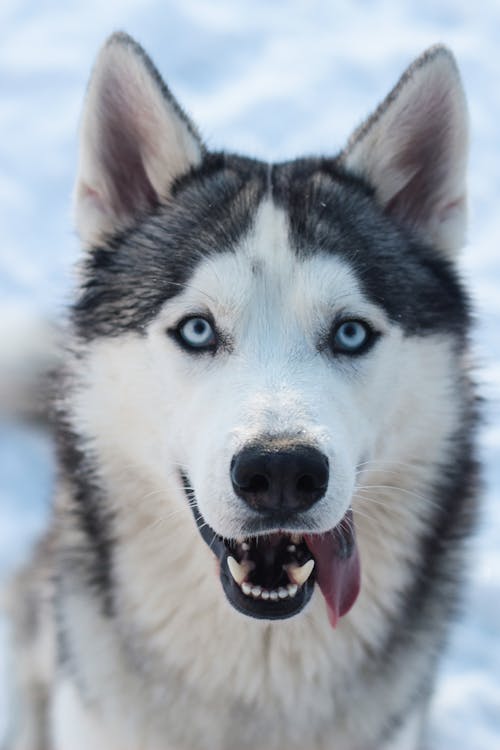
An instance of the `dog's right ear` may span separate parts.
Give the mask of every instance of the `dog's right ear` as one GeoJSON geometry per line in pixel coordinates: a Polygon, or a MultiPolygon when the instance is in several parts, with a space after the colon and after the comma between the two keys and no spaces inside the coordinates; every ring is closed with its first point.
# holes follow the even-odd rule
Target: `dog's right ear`
{"type": "Polygon", "coordinates": [[[202,161],[204,148],[196,130],[170,93],[151,61],[139,45],[126,34],[116,33],[107,40],[99,55],[91,77],[85,104],[81,129],[80,159],[74,198],[75,217],[77,230],[84,245],[90,246],[97,243],[107,235],[131,224],[143,213],[168,200],[173,182],[202,161]]]}

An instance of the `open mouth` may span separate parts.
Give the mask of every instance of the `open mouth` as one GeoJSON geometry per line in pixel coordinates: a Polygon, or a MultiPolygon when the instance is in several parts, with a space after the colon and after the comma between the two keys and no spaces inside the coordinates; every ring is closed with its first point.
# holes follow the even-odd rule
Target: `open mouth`
{"type": "Polygon", "coordinates": [[[347,513],[335,528],[323,534],[297,534],[279,530],[264,534],[231,540],[222,538],[206,522],[199,510],[187,478],[183,477],[184,485],[200,534],[219,561],[222,587],[229,602],[241,613],[255,618],[272,620],[289,618],[299,613],[308,604],[317,583],[325,600],[330,623],[335,627],[339,619],[349,611],[358,596],[360,585],[360,563],[351,510],[347,513]]]}

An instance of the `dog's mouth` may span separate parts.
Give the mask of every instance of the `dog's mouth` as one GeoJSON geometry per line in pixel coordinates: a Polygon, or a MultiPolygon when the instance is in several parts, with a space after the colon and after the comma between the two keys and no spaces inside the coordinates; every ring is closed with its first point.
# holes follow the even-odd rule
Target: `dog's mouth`
{"type": "Polygon", "coordinates": [[[309,601],[317,582],[325,600],[330,622],[334,628],[339,619],[351,609],[358,595],[360,587],[360,563],[351,510],[347,513],[335,528],[323,534],[300,534],[278,531],[232,540],[224,539],[209,526],[200,512],[189,484],[185,481],[185,488],[200,534],[219,561],[221,584],[228,600],[241,613],[255,618],[272,620],[289,618],[299,613],[309,601]]]}

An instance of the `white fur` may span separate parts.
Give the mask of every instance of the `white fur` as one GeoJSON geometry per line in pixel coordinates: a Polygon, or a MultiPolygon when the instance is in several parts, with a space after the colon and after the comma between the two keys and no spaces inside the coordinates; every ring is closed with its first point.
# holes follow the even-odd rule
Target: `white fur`
{"type": "Polygon", "coordinates": [[[37,418],[41,417],[46,407],[46,401],[43,397],[41,384],[49,372],[56,369],[61,363],[61,349],[60,332],[46,320],[42,320],[31,311],[16,306],[2,305],[0,320],[0,417],[18,418],[20,417],[37,418]]]}
{"type": "MultiPolygon", "coordinates": [[[[221,254],[202,263],[182,294],[167,303],[144,337],[134,334],[94,342],[89,347],[75,392],[73,419],[99,458],[100,479],[113,505],[116,544],[113,571],[118,622],[126,652],[104,618],[88,608],[76,590],[65,592],[65,613],[79,654],[90,723],[100,718],[110,737],[103,742],[107,750],[161,750],[167,741],[195,749],[202,735],[207,749],[228,750],[236,709],[242,749],[255,745],[263,728],[269,727],[264,750],[290,748],[331,749],[331,723],[335,723],[335,750],[353,750],[347,705],[359,700],[367,729],[384,708],[383,693],[374,702],[363,683],[346,688],[366,650],[378,646],[419,553],[415,540],[430,511],[425,499],[426,487],[435,479],[446,440],[458,424],[454,358],[447,340],[437,336],[405,339],[362,294],[349,268],[337,258],[316,256],[300,261],[289,248],[283,214],[270,203],[264,203],[252,231],[235,254],[221,254]],[[216,561],[197,530],[178,480],[177,465],[182,465],[190,476],[202,513],[220,534],[233,535],[242,530],[248,510],[232,494],[229,481],[230,456],[246,441],[269,429],[315,437],[330,459],[334,481],[326,497],[309,512],[322,530],[335,525],[352,502],[363,570],[360,599],[334,632],[330,627],[321,595],[316,591],[306,612],[286,622],[261,623],[238,614],[226,601],[218,578],[216,561]],[[315,349],[318,331],[330,323],[339,309],[369,318],[384,334],[374,351],[358,362],[341,365],[315,349]],[[186,314],[203,311],[209,306],[219,326],[234,338],[234,351],[212,359],[191,357],[182,351],[164,332],[186,314]],[[315,726],[316,743],[311,746],[310,727],[315,726]],[[179,689],[164,679],[167,673],[179,689]]],[[[81,750],[66,737],[58,750],[81,750]]],[[[55,712],[56,734],[64,717],[63,707],[55,712]]]]}

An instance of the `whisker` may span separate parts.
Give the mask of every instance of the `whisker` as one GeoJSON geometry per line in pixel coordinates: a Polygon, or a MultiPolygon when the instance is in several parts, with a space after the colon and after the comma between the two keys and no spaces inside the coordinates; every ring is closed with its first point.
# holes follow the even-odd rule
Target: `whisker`
{"type": "Polygon", "coordinates": [[[356,489],[359,491],[382,490],[387,490],[405,494],[418,500],[437,507],[442,507],[428,496],[422,495],[414,491],[394,485],[364,485],[356,489]]]}
{"type": "Polygon", "coordinates": [[[417,468],[424,465],[424,463],[420,461],[415,460],[411,462],[400,461],[391,459],[373,459],[358,463],[356,467],[360,467],[373,464],[382,466],[386,465],[393,466],[400,466],[408,468],[417,468]]]}

